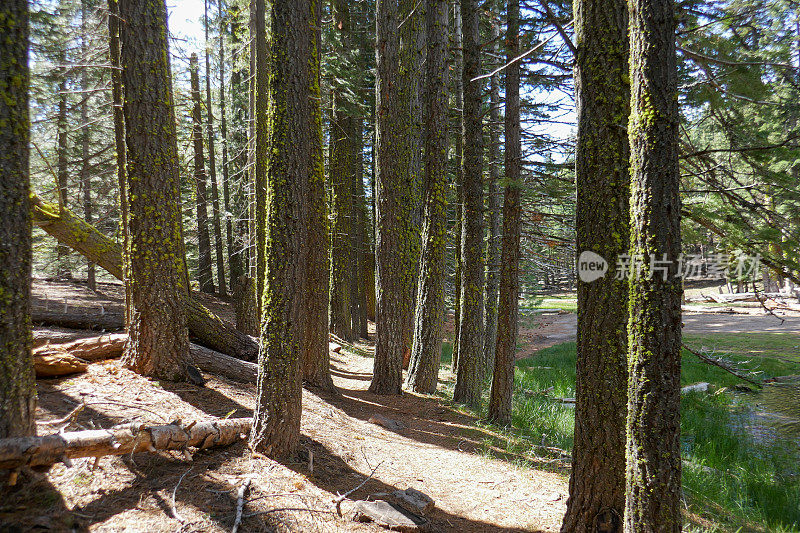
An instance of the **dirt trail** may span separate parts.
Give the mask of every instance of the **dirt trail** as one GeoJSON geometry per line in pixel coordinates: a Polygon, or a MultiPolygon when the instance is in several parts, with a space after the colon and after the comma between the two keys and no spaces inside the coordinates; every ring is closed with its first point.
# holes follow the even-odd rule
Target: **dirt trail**
{"type": "MultiPolygon", "coordinates": [[[[377,465],[374,478],[349,497],[358,500],[371,494],[412,487],[427,493],[437,502],[428,531],[483,532],[558,531],[567,499],[566,469],[518,467],[520,457],[503,454],[503,437],[478,426],[476,419],[456,410],[440,399],[404,393],[402,397],[377,396],[367,391],[372,369],[371,345],[358,345],[359,353],[332,354],[333,377],[341,395],[303,391],[302,457],[295,462],[281,464],[250,453],[243,443],[226,448],[197,452],[189,463],[178,453],[137,454],[132,456],[102,458],[96,470],[91,469],[93,460],[75,460],[71,468],[59,464],[6,492],[0,507],[0,531],[14,526],[101,531],[231,531],[236,505],[236,489],[248,475],[253,478],[242,531],[386,531],[377,526],[350,521],[351,504],[344,503],[344,519],[334,513],[333,499],[360,484],[377,465]],[[368,421],[377,414],[401,423],[404,428],[393,432],[368,421]],[[308,454],[313,455],[313,473],[309,469],[308,454]]],[[[183,383],[158,383],[121,368],[118,360],[91,364],[88,373],[71,377],[39,381],[38,434],[54,433],[59,429],[48,422],[62,418],[84,400],[88,404],[68,430],[110,426],[125,421],[164,423],[179,418],[186,423],[215,417],[252,415],[256,387],[209,377],[205,389],[183,383]]],[[[443,373],[442,380],[454,380],[451,374],[443,373]]]]}

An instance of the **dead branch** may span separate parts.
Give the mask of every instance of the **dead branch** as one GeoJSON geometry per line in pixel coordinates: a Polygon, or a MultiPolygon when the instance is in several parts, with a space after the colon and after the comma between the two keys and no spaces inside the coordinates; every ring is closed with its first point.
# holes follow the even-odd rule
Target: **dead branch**
{"type": "Polygon", "coordinates": [[[691,348],[685,344],[682,344],[683,348],[690,352],[704,362],[711,365],[716,366],[722,369],[738,378],[760,387],[763,383],[748,377],[737,371],[728,364],[721,360],[709,357],[691,348]]]}
{"type": "Polygon", "coordinates": [[[363,480],[359,485],[343,494],[338,496],[334,503],[335,503],[336,511],[339,517],[342,517],[341,506],[342,502],[351,494],[363,487],[373,476],[376,471],[385,461],[382,461],[373,468],[368,477],[363,480]]]}
{"type": "Polygon", "coordinates": [[[242,519],[242,514],[244,506],[245,496],[248,489],[253,479],[248,477],[240,487],[239,487],[237,495],[237,503],[236,512],[232,533],[237,533],[240,524],[242,519]]]}

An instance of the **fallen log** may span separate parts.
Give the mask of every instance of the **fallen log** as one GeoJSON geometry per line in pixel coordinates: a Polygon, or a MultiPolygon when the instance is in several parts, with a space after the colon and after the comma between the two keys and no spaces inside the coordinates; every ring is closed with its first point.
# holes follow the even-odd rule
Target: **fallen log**
{"type": "Polygon", "coordinates": [[[33,348],[37,348],[49,344],[55,344],[66,343],[85,338],[90,338],[98,336],[95,331],[85,330],[75,330],[66,328],[48,327],[33,327],[33,348]]]}
{"type": "Polygon", "coordinates": [[[121,312],[102,312],[98,309],[87,309],[74,307],[65,311],[61,306],[57,309],[45,309],[39,306],[32,306],[31,311],[31,321],[37,325],[50,325],[73,329],[87,330],[116,331],[124,329],[124,318],[121,312]]]}
{"type": "MultiPolygon", "coordinates": [[[[90,224],[66,210],[61,210],[55,205],[46,203],[33,193],[31,197],[33,223],[65,245],[73,249],[117,278],[122,280],[122,251],[120,245],[108,238],[90,224]]],[[[196,295],[190,294],[187,304],[187,312],[188,326],[191,333],[201,344],[218,351],[246,360],[256,360],[258,352],[258,344],[253,338],[237,330],[209,310],[198,301],[196,295]]]]}
{"type": "Polygon", "coordinates": [[[127,340],[127,334],[123,333],[117,333],[76,340],[71,342],[59,344],[47,344],[33,350],[34,356],[57,355],[66,352],[73,356],[86,361],[98,361],[118,357],[122,355],[124,345],[127,340]]]}
{"type": "Polygon", "coordinates": [[[107,430],[92,430],[63,433],[38,437],[24,437],[0,439],[0,469],[15,469],[25,466],[49,465],[62,462],[70,467],[72,459],[86,457],[101,457],[109,455],[125,455],[140,452],[154,452],[158,450],[185,450],[188,446],[202,449],[214,446],[225,446],[238,441],[249,433],[253,418],[237,418],[194,423],[183,426],[176,423],[165,425],[151,426],[135,423],[120,425],[107,430]]]}
{"type": "Polygon", "coordinates": [[[87,368],[87,362],[65,352],[58,353],[52,352],[41,355],[34,353],[33,360],[36,378],[43,378],[63,376],[78,373],[85,372],[87,368]]]}

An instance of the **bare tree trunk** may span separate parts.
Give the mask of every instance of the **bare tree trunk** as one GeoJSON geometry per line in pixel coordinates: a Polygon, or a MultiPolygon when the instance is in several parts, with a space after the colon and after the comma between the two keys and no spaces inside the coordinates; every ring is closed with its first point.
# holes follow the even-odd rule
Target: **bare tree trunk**
{"type": "Polygon", "coordinates": [[[460,0],[456,0],[453,5],[454,66],[454,85],[456,114],[455,121],[456,199],[455,213],[456,213],[454,236],[455,260],[454,293],[454,333],[452,351],[452,371],[457,375],[459,356],[459,333],[461,321],[461,304],[462,270],[463,265],[461,245],[461,239],[463,231],[463,176],[461,163],[463,155],[463,139],[462,135],[463,119],[463,43],[461,5],[460,0]]]}
{"type": "Polygon", "coordinates": [[[680,366],[681,334],[681,280],[678,276],[677,265],[681,250],[678,148],[678,90],[674,2],[670,0],[633,0],[629,2],[630,38],[631,117],[628,129],[631,153],[631,257],[645,257],[641,275],[630,279],[628,379],[627,458],[625,532],[679,532],[681,527],[680,366]]]}
{"type": "Polygon", "coordinates": [[[521,218],[520,191],[522,186],[521,175],[521,139],[519,90],[520,80],[520,64],[510,62],[519,55],[519,23],[520,13],[519,0],[508,0],[508,24],[506,40],[506,57],[510,64],[506,71],[505,92],[506,98],[505,121],[505,157],[504,164],[507,183],[504,193],[502,251],[498,311],[498,327],[494,370],[487,419],[503,425],[510,424],[517,334],[521,218]]]}
{"type": "MultiPolygon", "coordinates": [[[[598,254],[612,265],[627,252],[630,241],[630,210],[629,146],[626,132],[619,124],[627,124],[630,98],[628,79],[628,21],[626,0],[579,0],[575,8],[577,52],[575,79],[578,114],[578,131],[575,164],[577,192],[576,221],[578,269],[588,252],[598,254]]],[[[596,531],[596,524],[608,524],[607,531],[621,531],[625,500],[625,430],[627,402],[627,279],[618,280],[610,271],[606,276],[590,281],[578,280],[577,378],[576,383],[575,432],[570,483],[570,496],[561,530],[565,533],[596,531]]]]}
{"type": "Polygon", "coordinates": [[[211,87],[210,49],[208,15],[208,0],[204,1],[204,18],[206,49],[205,57],[206,77],[206,102],[208,150],[209,160],[209,175],[211,183],[212,197],[212,224],[215,241],[216,265],[219,294],[223,296],[227,295],[227,286],[226,282],[224,257],[219,196],[216,169],[216,154],[214,138],[214,130],[213,105],[211,87]]]}
{"type": "Polygon", "coordinates": [[[462,161],[464,206],[463,213],[464,219],[461,243],[463,267],[462,276],[458,368],[454,396],[454,401],[476,407],[480,405],[481,395],[484,322],[483,318],[484,286],[483,229],[483,187],[482,172],[483,146],[481,112],[481,83],[475,79],[480,73],[480,38],[477,0],[461,0],[464,45],[464,66],[462,75],[464,91],[463,106],[462,144],[463,152],[462,161]]]}
{"type": "MultiPolygon", "coordinates": [[[[91,130],[88,123],[88,104],[89,94],[87,67],[84,66],[81,71],[81,87],[84,92],[81,96],[81,163],[80,176],[83,195],[84,218],[88,224],[92,224],[93,212],[93,207],[91,194],[92,190],[92,184],[91,175],[89,171],[90,163],[89,147],[91,130]]],[[[87,24],[88,8],[86,0],[81,1],[81,53],[83,58],[88,57],[88,29],[87,24]]],[[[87,285],[90,290],[96,290],[95,264],[90,261],[87,265],[87,285]]]]}
{"type": "Polygon", "coordinates": [[[198,278],[201,291],[209,293],[214,293],[210,237],[208,227],[206,175],[204,157],[202,127],[202,103],[199,90],[198,59],[194,52],[190,58],[191,96],[193,104],[192,111],[192,131],[195,191],[197,228],[198,228],[198,278]]]}
{"type": "MultiPolygon", "coordinates": [[[[57,121],[57,144],[56,148],[57,158],[57,178],[58,204],[60,209],[68,209],[68,158],[67,151],[68,147],[67,124],[67,77],[65,72],[59,84],[59,97],[57,121]]],[[[57,247],[57,255],[58,261],[57,272],[58,276],[69,279],[72,275],[69,263],[69,248],[59,243],[57,247]]],[[[63,51],[60,58],[62,64],[66,62],[63,51]]]]}
{"type": "Polygon", "coordinates": [[[29,200],[29,144],[30,128],[28,107],[30,76],[28,66],[29,27],[27,2],[22,0],[9,0],[0,4],[0,75],[0,183],[0,211],[3,215],[3,222],[0,226],[0,340],[0,438],[35,435],[36,386],[31,354],[30,285],[32,254],[31,219],[29,200]]]}

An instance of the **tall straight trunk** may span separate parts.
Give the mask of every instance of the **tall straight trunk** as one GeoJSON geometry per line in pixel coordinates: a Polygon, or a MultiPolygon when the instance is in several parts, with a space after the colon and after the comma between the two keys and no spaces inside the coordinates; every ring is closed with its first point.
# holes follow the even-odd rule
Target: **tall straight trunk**
{"type": "MultiPolygon", "coordinates": [[[[575,25],[577,48],[575,79],[578,119],[578,129],[575,168],[577,190],[576,219],[578,269],[588,252],[598,254],[614,265],[617,258],[627,253],[630,241],[629,200],[630,190],[628,138],[624,127],[629,113],[630,90],[628,82],[628,22],[626,0],[579,0],[575,5],[575,25]]],[[[576,387],[575,432],[570,483],[570,496],[562,527],[563,532],[594,532],[597,524],[609,524],[608,531],[621,531],[625,500],[625,426],[627,403],[627,281],[608,274],[598,279],[587,281],[578,280],[577,372],[576,387]]]]}
{"type": "Polygon", "coordinates": [[[625,532],[677,532],[681,530],[680,369],[681,325],[681,281],[677,272],[677,263],[681,249],[678,152],[678,110],[674,4],[672,0],[634,0],[629,3],[631,110],[628,129],[631,154],[631,257],[644,256],[641,274],[630,279],[629,308],[628,393],[625,532]]]}
{"type": "Polygon", "coordinates": [[[520,62],[510,62],[519,55],[519,29],[520,7],[519,0],[508,0],[507,15],[506,56],[509,66],[506,70],[505,89],[506,102],[505,111],[505,146],[504,167],[507,184],[504,191],[502,244],[498,309],[498,325],[494,368],[487,419],[502,425],[510,425],[517,334],[521,217],[520,193],[521,189],[521,140],[519,88],[520,84],[520,62]]]}
{"type": "Polygon", "coordinates": [[[301,338],[303,379],[307,384],[330,391],[335,391],[330,371],[330,355],[328,347],[329,273],[328,240],[328,215],[325,193],[323,158],[322,122],[320,85],[321,71],[321,5],[319,0],[308,1],[311,33],[311,49],[307,58],[309,77],[308,93],[310,130],[309,147],[310,171],[303,175],[307,178],[303,183],[303,211],[307,257],[305,261],[305,283],[303,287],[303,307],[305,312],[301,338]]]}
{"type": "Polygon", "coordinates": [[[198,60],[197,56],[194,52],[190,58],[190,74],[191,96],[193,104],[192,113],[192,133],[197,226],[198,230],[198,276],[201,292],[214,293],[210,237],[208,227],[207,200],[207,179],[204,160],[202,121],[202,102],[199,89],[198,60]]]}
{"type": "Polygon", "coordinates": [[[457,377],[454,393],[454,401],[475,407],[480,406],[482,379],[483,337],[484,268],[483,247],[483,183],[482,176],[483,146],[481,112],[481,82],[474,80],[480,73],[480,38],[477,0],[461,0],[464,66],[462,74],[463,85],[462,166],[464,206],[463,211],[464,216],[461,243],[463,267],[462,271],[461,304],[459,335],[459,355],[457,377]]]}
{"type": "MultiPolygon", "coordinates": [[[[299,445],[302,389],[302,372],[301,361],[308,311],[307,273],[308,243],[304,243],[305,200],[308,196],[309,174],[321,178],[320,158],[316,153],[317,135],[312,98],[317,73],[311,72],[317,52],[313,13],[318,13],[313,0],[273,0],[271,12],[270,54],[268,62],[257,59],[257,64],[267,64],[271,83],[268,113],[257,117],[267,119],[270,129],[266,147],[258,147],[267,154],[265,182],[267,186],[266,211],[261,217],[267,226],[262,230],[265,236],[263,294],[262,344],[259,356],[258,390],[250,441],[250,448],[274,458],[293,458],[299,445]]],[[[257,31],[262,31],[263,20],[256,20],[257,31]]],[[[258,55],[266,50],[257,46],[258,55]]],[[[265,126],[257,124],[257,131],[265,126]]]]}
{"type": "MultiPolygon", "coordinates": [[[[123,108],[123,93],[121,69],[119,31],[119,9],[118,0],[108,0],[109,50],[111,65],[116,68],[111,69],[114,131],[117,171],[117,182],[119,190],[120,220],[120,231],[122,239],[123,249],[127,249],[129,240],[128,221],[128,202],[126,180],[126,161],[125,130],[123,108]]],[[[126,322],[130,307],[130,291],[128,273],[123,270],[123,276],[122,280],[125,287],[125,310],[126,322]]]]}
{"type": "Polygon", "coordinates": [[[227,285],[226,281],[223,244],[219,195],[216,170],[216,152],[214,138],[214,129],[213,106],[211,84],[210,52],[208,14],[208,0],[204,1],[204,18],[206,49],[205,58],[206,82],[206,103],[209,168],[209,175],[211,183],[212,205],[212,224],[214,235],[216,265],[219,293],[224,297],[227,293],[227,285]]]}
{"type": "MultiPolygon", "coordinates": [[[[68,144],[69,140],[67,134],[67,77],[65,72],[59,84],[59,99],[57,115],[57,138],[56,142],[57,166],[56,184],[59,210],[68,209],[68,144]]],[[[59,243],[57,247],[57,272],[59,277],[72,278],[69,262],[69,248],[59,243]]],[[[58,58],[63,65],[66,61],[63,51],[58,58]]]]}
{"type": "MultiPolygon", "coordinates": [[[[255,165],[252,156],[252,143],[254,136],[254,121],[252,116],[254,79],[248,82],[255,60],[253,43],[248,47],[251,54],[248,68],[243,67],[241,61],[234,61],[231,76],[231,102],[232,124],[244,126],[233,128],[230,139],[232,151],[231,163],[231,178],[238,178],[233,182],[242,184],[232,193],[235,219],[234,246],[229,251],[231,255],[231,283],[233,291],[233,304],[236,317],[236,326],[239,331],[255,336],[259,335],[259,306],[251,264],[255,259],[249,248],[252,242],[251,222],[252,218],[248,202],[255,165]]],[[[241,44],[237,14],[231,16],[231,33],[234,46],[241,44]]]]}
{"type": "Polygon", "coordinates": [[[462,20],[460,0],[455,0],[453,7],[454,67],[454,87],[456,112],[455,117],[455,181],[456,194],[454,244],[455,256],[454,295],[454,333],[452,351],[452,371],[457,375],[459,350],[459,332],[461,320],[461,304],[462,270],[461,241],[463,230],[463,204],[462,171],[461,163],[463,155],[463,145],[462,130],[463,118],[462,114],[463,106],[463,49],[462,20]]]}
{"type": "Polygon", "coordinates": [[[130,243],[124,254],[131,291],[131,306],[127,327],[129,335],[123,358],[124,365],[141,374],[169,380],[181,380],[186,378],[186,360],[189,348],[186,309],[188,286],[182,230],[180,203],[180,176],[168,45],[167,12],[164,0],[143,3],[135,0],[119,0],[121,56],[127,155],[127,181],[130,243]]]}
{"type": "MultiPolygon", "coordinates": [[[[500,175],[500,143],[499,132],[500,114],[499,73],[490,78],[489,146],[487,152],[489,163],[489,174],[487,208],[488,235],[486,249],[486,259],[485,330],[483,364],[488,374],[493,369],[496,345],[497,324],[498,286],[500,265],[501,245],[500,225],[501,221],[501,192],[499,183],[500,175]]],[[[490,65],[494,67],[499,66],[499,51],[500,29],[499,21],[493,21],[491,32],[492,43],[491,47],[492,57],[496,58],[490,65]]],[[[499,4],[496,10],[499,16],[499,4]]]]}
{"type": "Polygon", "coordinates": [[[399,56],[400,68],[398,77],[395,83],[399,84],[398,96],[400,100],[401,112],[407,115],[404,134],[404,149],[407,155],[398,161],[399,171],[409,177],[411,190],[410,223],[407,238],[411,239],[409,253],[403,266],[411,277],[407,293],[410,305],[404,309],[400,318],[404,345],[403,358],[403,368],[408,368],[411,354],[414,329],[415,300],[417,295],[417,283],[419,270],[421,239],[423,183],[422,166],[423,144],[422,92],[423,88],[423,78],[420,74],[425,68],[425,21],[423,0],[398,0],[398,16],[399,56]]]}
{"type": "MultiPolygon", "coordinates": [[[[330,331],[347,342],[353,340],[351,288],[356,281],[352,276],[353,251],[351,245],[353,218],[352,184],[356,171],[356,120],[345,95],[348,88],[345,81],[332,84],[332,114],[330,124],[330,179],[331,209],[330,258],[331,262],[330,289],[330,331]]],[[[339,37],[335,50],[340,55],[339,60],[344,63],[343,72],[354,71],[344,53],[352,50],[353,44],[349,4],[348,0],[335,0],[332,4],[334,27],[339,37]]]]}
{"type": "Polygon", "coordinates": [[[426,0],[425,8],[427,47],[425,79],[424,126],[424,210],[421,263],[416,304],[413,350],[406,385],[416,392],[431,394],[436,391],[441,353],[444,322],[445,300],[444,296],[446,237],[446,208],[448,128],[447,101],[448,67],[447,63],[448,43],[448,0],[426,0]]]}
{"type": "Polygon", "coordinates": [[[28,53],[29,26],[27,1],[21,0],[9,0],[0,5],[0,58],[0,147],[0,211],[3,215],[3,222],[0,226],[0,340],[0,438],[17,437],[35,435],[36,386],[31,351],[30,287],[32,256],[31,215],[29,195],[29,147],[30,127],[28,105],[29,82],[28,53]]]}
{"type": "Polygon", "coordinates": [[[231,289],[235,292],[236,280],[243,274],[242,255],[235,245],[234,228],[232,211],[233,207],[231,200],[231,163],[229,159],[229,143],[227,123],[226,95],[225,90],[226,84],[225,63],[226,59],[225,48],[225,40],[230,27],[227,16],[224,11],[224,2],[220,0],[218,5],[220,21],[219,56],[220,108],[220,122],[222,150],[223,198],[223,205],[225,212],[226,240],[231,289]]]}
{"type": "Polygon", "coordinates": [[[363,137],[364,119],[358,116],[355,129],[357,133],[355,141],[356,161],[356,170],[352,182],[353,221],[352,225],[351,242],[353,257],[351,278],[353,282],[351,286],[351,312],[354,337],[367,338],[368,334],[367,311],[367,284],[364,278],[366,254],[366,210],[363,180],[363,137]]]}
{"type": "MultiPolygon", "coordinates": [[[[81,160],[80,177],[83,194],[84,220],[91,225],[93,217],[93,207],[91,194],[92,190],[92,183],[90,169],[90,160],[89,149],[91,129],[88,123],[88,101],[90,94],[87,68],[83,67],[81,71],[81,88],[84,93],[80,104],[81,130],[81,160]]],[[[86,58],[89,54],[87,27],[88,8],[86,0],[81,1],[81,49],[82,57],[86,58]]],[[[94,262],[87,262],[87,285],[90,290],[96,290],[96,275],[94,262]]]]}
{"type": "Polygon", "coordinates": [[[376,151],[376,345],[373,379],[368,390],[380,394],[401,394],[403,361],[410,348],[409,324],[413,321],[416,261],[418,253],[415,219],[416,176],[411,173],[410,136],[411,120],[399,80],[400,70],[400,50],[398,6],[397,0],[377,0],[377,47],[376,116],[377,128],[376,151]]]}
{"type": "Polygon", "coordinates": [[[250,109],[253,130],[251,136],[252,166],[253,171],[251,182],[253,197],[250,202],[251,210],[251,237],[254,241],[255,282],[258,320],[263,318],[263,303],[265,258],[266,224],[264,217],[266,213],[267,183],[268,142],[269,126],[267,118],[270,80],[268,68],[269,52],[265,20],[266,14],[266,0],[251,0],[251,33],[252,37],[251,64],[252,82],[250,109]]]}

